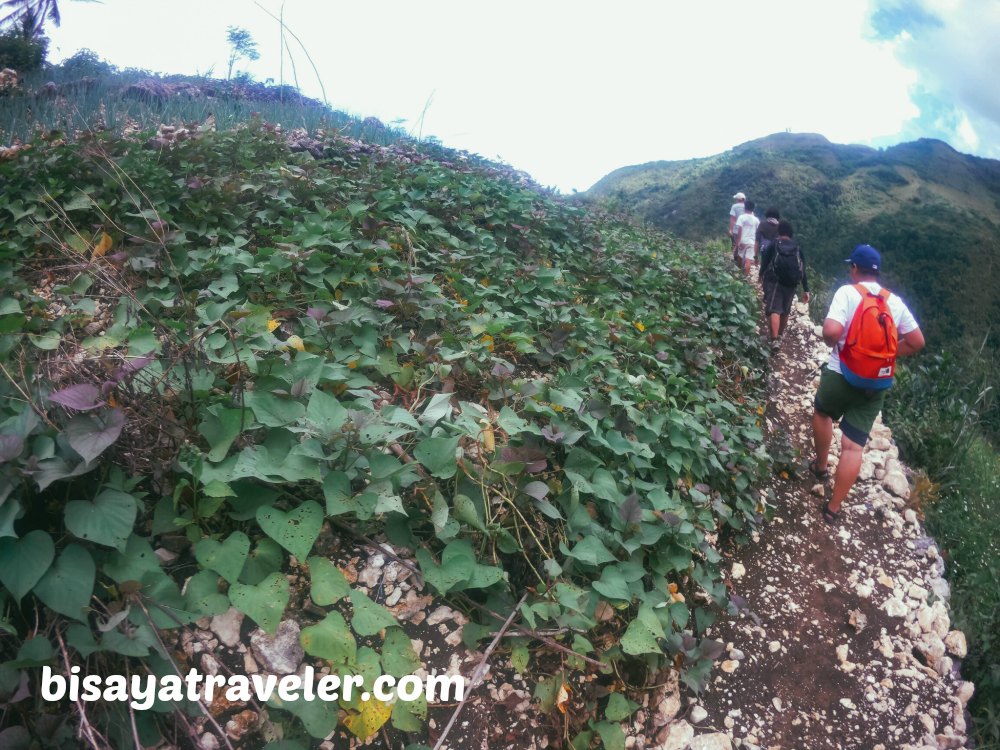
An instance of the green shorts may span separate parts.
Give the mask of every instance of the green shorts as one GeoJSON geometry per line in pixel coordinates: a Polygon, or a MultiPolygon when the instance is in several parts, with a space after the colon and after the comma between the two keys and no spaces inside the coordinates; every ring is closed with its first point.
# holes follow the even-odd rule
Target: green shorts
{"type": "Polygon", "coordinates": [[[873,424],[884,404],[887,390],[868,391],[852,387],[841,374],[831,371],[825,364],[821,372],[820,382],[814,401],[815,410],[819,413],[830,417],[835,421],[839,420],[842,434],[853,442],[862,446],[866,444],[873,424]]]}

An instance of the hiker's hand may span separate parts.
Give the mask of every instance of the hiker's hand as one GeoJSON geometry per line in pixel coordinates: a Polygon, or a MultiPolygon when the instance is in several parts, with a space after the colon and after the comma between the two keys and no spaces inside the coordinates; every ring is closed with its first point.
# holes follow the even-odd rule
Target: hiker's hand
{"type": "Polygon", "coordinates": [[[810,293],[808,292],[804,292],[803,297],[803,303],[808,304],[810,300],[810,293]]]}

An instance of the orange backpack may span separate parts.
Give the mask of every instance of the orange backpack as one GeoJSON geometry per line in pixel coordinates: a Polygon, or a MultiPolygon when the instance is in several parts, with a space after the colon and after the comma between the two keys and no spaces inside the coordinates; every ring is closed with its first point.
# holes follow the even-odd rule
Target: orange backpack
{"type": "Polygon", "coordinates": [[[870,390],[882,390],[892,387],[898,343],[897,328],[888,306],[889,290],[881,289],[876,293],[870,291],[860,283],[853,287],[860,293],[862,298],[848,327],[845,343],[839,354],[845,379],[854,387],[870,390]]]}

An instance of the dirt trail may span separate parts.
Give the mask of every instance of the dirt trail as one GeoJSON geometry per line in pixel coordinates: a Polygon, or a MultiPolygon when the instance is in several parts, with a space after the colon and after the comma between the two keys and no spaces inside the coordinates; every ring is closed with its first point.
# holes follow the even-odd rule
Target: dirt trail
{"type": "MultiPolygon", "coordinates": [[[[950,629],[942,561],[935,542],[925,536],[916,510],[910,506],[909,471],[901,465],[888,428],[877,423],[866,451],[861,476],[846,503],[839,524],[831,526],[822,519],[819,508],[831,489],[803,468],[787,479],[776,477],[772,488],[777,499],[775,517],[761,530],[757,543],[733,551],[729,564],[733,593],[746,600],[747,609],[737,617],[718,623],[710,633],[730,646],[709,688],[654,746],[661,750],[691,748],[860,748],[965,748],[966,705],[974,686],[961,680],[958,665],[966,650],[964,634],[950,629]]],[[[820,364],[829,356],[803,305],[796,305],[781,350],[773,357],[768,427],[786,433],[803,467],[812,455],[810,417],[820,364]]]]}

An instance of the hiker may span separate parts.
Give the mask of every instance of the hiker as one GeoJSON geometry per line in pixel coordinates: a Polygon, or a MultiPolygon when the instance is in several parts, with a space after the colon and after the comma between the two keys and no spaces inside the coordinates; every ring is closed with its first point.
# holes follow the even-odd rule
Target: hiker
{"type": "Polygon", "coordinates": [[[747,200],[744,206],[744,214],[737,219],[735,223],[737,263],[748,277],[750,276],[750,267],[755,255],[756,230],[760,222],[753,212],[755,207],[754,202],[747,200]]]}
{"type": "Polygon", "coordinates": [[[924,337],[914,317],[901,299],[879,285],[881,259],[877,249],[863,243],[856,247],[848,260],[852,284],[839,287],[823,325],[823,340],[833,348],[829,360],[823,369],[814,402],[813,427],[816,457],[809,465],[810,472],[820,480],[829,478],[828,461],[835,420],[839,420],[842,433],[841,454],[837,467],[831,499],[822,508],[823,519],[832,524],[838,522],[841,506],[859,474],[864,448],[874,421],[881,410],[893,378],[896,357],[915,354],[925,346],[924,337]]]}
{"type": "Polygon", "coordinates": [[[742,192],[738,192],[733,196],[734,202],[731,207],[729,217],[729,235],[731,242],[731,250],[734,261],[737,265],[741,265],[736,254],[737,248],[735,230],[735,224],[738,218],[743,215],[744,211],[745,194],[742,192]]]}
{"type": "Polygon", "coordinates": [[[793,227],[788,220],[780,220],[774,225],[762,224],[758,234],[758,246],[760,254],[759,279],[762,283],[765,313],[768,317],[770,346],[773,352],[779,349],[779,339],[785,330],[797,287],[801,283],[803,290],[802,300],[808,304],[810,297],[804,257],[800,246],[793,238],[793,227]],[[774,238],[769,240],[761,236],[766,226],[774,226],[774,238]]]}
{"type": "Polygon", "coordinates": [[[755,264],[759,266],[761,261],[761,251],[765,247],[767,242],[771,242],[777,238],[778,223],[780,219],[780,213],[778,207],[769,207],[765,213],[765,221],[761,222],[758,228],[756,237],[755,258],[755,264]]]}

